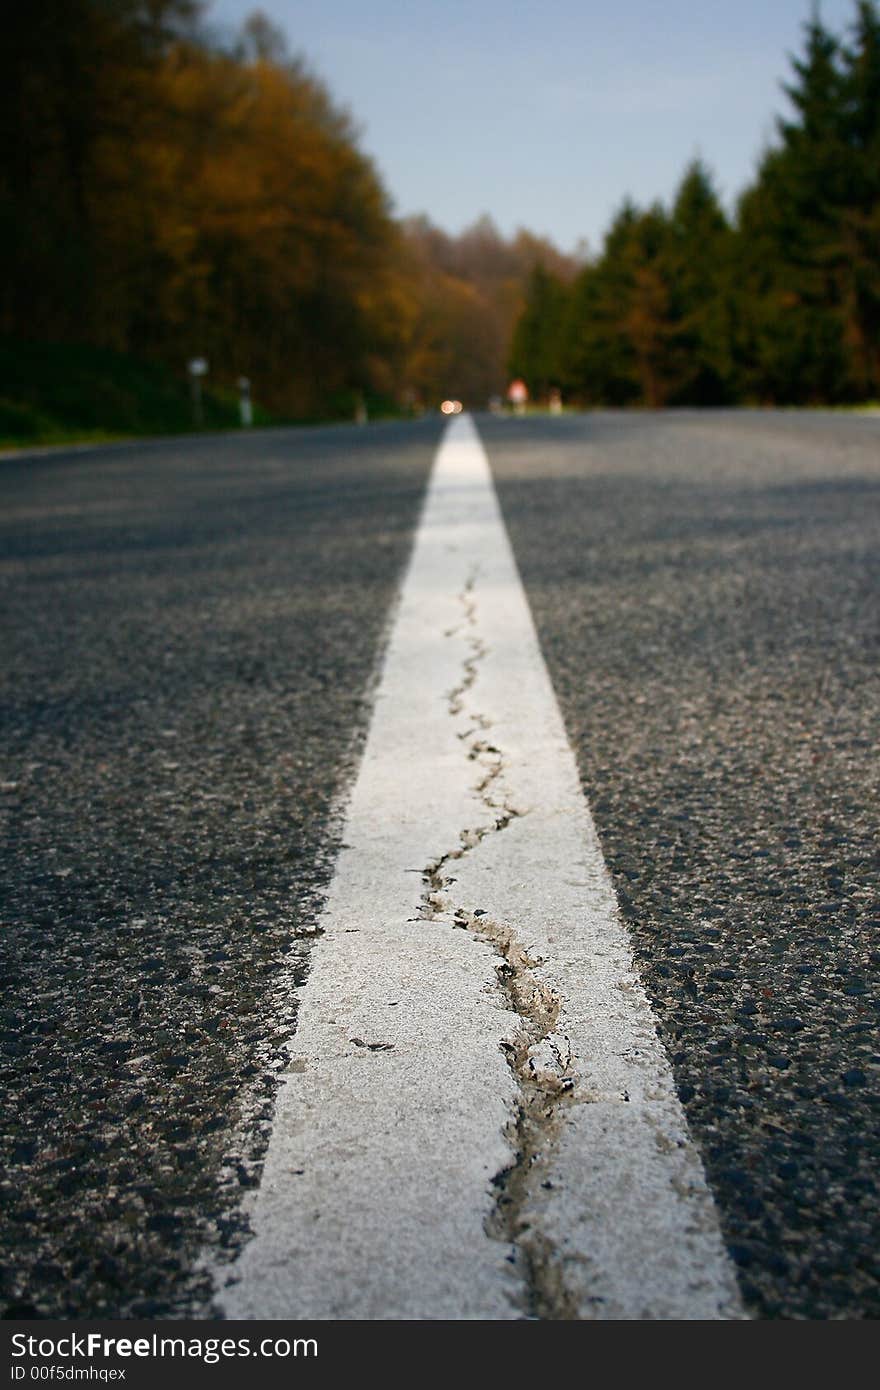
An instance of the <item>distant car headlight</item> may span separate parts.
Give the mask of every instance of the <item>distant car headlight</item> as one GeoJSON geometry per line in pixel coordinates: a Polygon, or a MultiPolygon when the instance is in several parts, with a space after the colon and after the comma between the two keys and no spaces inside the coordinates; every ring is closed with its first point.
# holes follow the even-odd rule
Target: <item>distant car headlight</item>
{"type": "Polygon", "coordinates": [[[443,414],[449,415],[461,413],[463,407],[461,402],[457,400],[446,400],[441,403],[440,409],[443,414]]]}

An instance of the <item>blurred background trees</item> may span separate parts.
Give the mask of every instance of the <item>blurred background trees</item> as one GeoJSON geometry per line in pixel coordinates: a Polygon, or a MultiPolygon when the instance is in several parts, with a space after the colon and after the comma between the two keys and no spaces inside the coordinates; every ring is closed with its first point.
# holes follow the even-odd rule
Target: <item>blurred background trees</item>
{"type": "Polygon", "coordinates": [[[779,122],[777,140],[761,159],[754,184],[742,195],[732,221],[725,215],[707,168],[698,160],[687,169],[670,208],[624,205],[610,226],[600,253],[584,266],[569,287],[546,268],[529,282],[527,306],[515,329],[508,364],[540,398],[554,385],[578,403],[615,405],[818,404],[880,399],[880,17],[876,4],[860,0],[850,33],[841,39],[825,29],[816,14],[805,27],[805,45],[786,90],[792,114],[779,122]]]}
{"type": "MultiPolygon", "coordinates": [[[[411,409],[453,393],[478,406],[503,387],[506,354],[525,279],[539,255],[564,274],[570,265],[552,246],[524,233],[507,242],[487,218],[455,238],[418,219],[399,225],[374,166],[360,148],[352,121],[264,15],[255,12],[233,44],[220,48],[207,37],[196,0],[34,0],[9,12],[0,105],[4,155],[0,177],[0,251],[6,271],[0,293],[0,354],[11,366],[1,390],[47,397],[36,344],[48,345],[41,363],[50,377],[59,367],[59,345],[90,349],[86,359],[112,372],[113,354],[164,364],[180,377],[192,356],[209,360],[211,382],[232,391],[239,375],[251,377],[259,402],[282,419],[348,416],[364,392],[374,408],[411,409]]],[[[96,423],[107,414],[105,381],[96,423]]]]}
{"type": "Polygon", "coordinates": [[[16,272],[4,279],[1,330],[12,338],[82,343],[163,361],[178,370],[194,354],[208,358],[215,378],[232,382],[241,372],[256,379],[263,403],[289,415],[332,412],[337,398],[369,384],[368,358],[394,341],[396,302],[389,290],[398,242],[385,193],[371,164],[358,148],[351,122],[315,77],[287,54],[281,37],[261,15],[249,21],[234,52],[215,51],[198,33],[196,7],[187,0],[38,0],[13,12],[14,83],[1,89],[6,147],[14,152],[2,177],[0,224],[4,262],[16,272]]]}
{"type": "Polygon", "coordinates": [[[539,402],[559,387],[570,402],[621,406],[842,403],[880,397],[880,17],[874,0],[859,0],[849,32],[837,37],[812,17],[787,88],[790,110],[732,216],[726,214],[705,164],[691,164],[669,207],[623,205],[595,256],[577,261],[525,230],[505,239],[487,216],[455,237],[419,217],[397,222],[375,167],[361,149],[353,122],[265,16],[257,12],[225,47],[209,39],[198,0],[32,0],[6,17],[0,104],[0,251],[5,271],[0,292],[0,435],[30,411],[115,428],[179,428],[187,421],[185,363],[196,355],[210,361],[210,383],[233,404],[236,378],[251,377],[257,402],[279,419],[349,416],[364,392],[371,409],[412,410],[451,395],[479,408],[516,374],[539,402]],[[137,416],[136,400],[162,403],[137,416]]]}

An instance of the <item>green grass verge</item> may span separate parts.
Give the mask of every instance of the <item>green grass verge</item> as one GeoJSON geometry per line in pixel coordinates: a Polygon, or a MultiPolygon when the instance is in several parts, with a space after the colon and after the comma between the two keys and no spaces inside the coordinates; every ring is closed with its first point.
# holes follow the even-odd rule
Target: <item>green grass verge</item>
{"type": "MultiPolygon", "coordinates": [[[[81,442],[103,442],[124,437],[183,433],[194,429],[192,402],[188,382],[175,377],[167,368],[95,347],[13,341],[0,338],[0,447],[22,447],[81,442]]],[[[236,393],[206,388],[203,398],[203,429],[214,430],[240,427],[236,393]]],[[[254,424],[276,423],[267,413],[256,406],[254,424]]]]}
{"type": "MultiPolygon", "coordinates": [[[[24,342],[0,337],[0,450],[110,442],[127,438],[183,434],[195,430],[189,382],[158,364],[140,361],[113,351],[86,346],[24,342]]],[[[359,393],[344,390],[326,401],[324,410],[297,421],[271,414],[254,402],[254,426],[329,423],[354,419],[359,393]]],[[[210,431],[241,428],[237,392],[206,387],[203,392],[203,419],[199,429],[210,431]]],[[[401,414],[394,400],[367,392],[364,402],[370,420],[393,418],[401,414]]]]}

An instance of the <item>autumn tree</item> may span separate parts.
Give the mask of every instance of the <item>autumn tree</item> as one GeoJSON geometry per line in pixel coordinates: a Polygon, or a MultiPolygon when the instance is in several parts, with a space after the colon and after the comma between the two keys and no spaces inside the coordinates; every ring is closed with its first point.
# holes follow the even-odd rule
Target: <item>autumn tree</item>
{"type": "Polygon", "coordinates": [[[408,219],[403,228],[409,255],[410,290],[415,313],[403,368],[404,376],[418,398],[427,403],[453,393],[472,406],[484,407],[488,397],[502,392],[508,380],[511,334],[526,301],[529,281],[537,266],[544,265],[563,284],[571,280],[577,266],[573,259],[562,254],[546,240],[521,229],[512,237],[504,238],[489,217],[483,216],[456,237],[441,230],[424,217],[408,219]]]}
{"type": "Polygon", "coordinates": [[[251,17],[229,53],[212,46],[198,27],[198,8],[184,0],[38,0],[14,13],[12,81],[0,87],[7,152],[0,181],[0,236],[10,276],[4,277],[1,330],[14,337],[83,342],[162,360],[178,371],[194,352],[210,358],[213,380],[232,383],[242,371],[253,378],[261,400],[288,414],[330,413],[380,377],[399,343],[394,282],[399,241],[383,186],[358,143],[351,121],[305,64],[289,56],[282,37],[261,14],[251,17]]]}
{"type": "MultiPolygon", "coordinates": [[[[189,0],[36,0],[13,8],[4,16],[3,79],[0,84],[0,245],[5,271],[0,299],[0,331],[21,337],[94,340],[106,336],[113,315],[111,283],[120,272],[104,241],[106,197],[113,198],[121,178],[122,152],[131,148],[152,108],[151,78],[170,44],[192,29],[198,7],[189,0]]],[[[135,177],[127,192],[133,202],[139,194],[135,177]]]]}
{"type": "Polygon", "coordinates": [[[160,349],[168,355],[173,340],[224,365],[229,376],[244,371],[258,381],[265,401],[300,414],[327,410],[335,398],[370,384],[368,358],[389,331],[383,294],[391,277],[394,236],[386,195],[368,159],[358,150],[347,116],[335,107],[322,85],[299,63],[256,56],[243,62],[225,54],[181,47],[170,54],[160,77],[164,131],[154,131],[143,151],[154,196],[152,212],[153,251],[162,261],[156,323],[143,326],[144,336],[161,335],[160,349]]]}

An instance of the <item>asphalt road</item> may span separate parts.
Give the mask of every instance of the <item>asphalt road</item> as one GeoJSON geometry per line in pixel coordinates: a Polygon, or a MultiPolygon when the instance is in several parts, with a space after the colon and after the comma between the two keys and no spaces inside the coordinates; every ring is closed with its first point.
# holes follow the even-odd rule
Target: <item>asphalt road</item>
{"type": "Polygon", "coordinates": [[[880,711],[880,420],[835,416],[696,413],[487,422],[482,426],[506,520],[605,852],[720,1213],[751,1311],[766,1317],[880,1317],[880,1046],[880,797],[878,793],[878,715],[880,711]]]}
{"type": "Polygon", "coordinates": [[[440,424],[398,428],[329,429],[119,449],[0,464],[3,610],[2,715],[2,1076],[3,1299],[13,1316],[154,1316],[198,1310],[211,1293],[197,1257],[234,1251],[244,1229],[236,1210],[262,1159],[284,1029],[289,1025],[319,903],[338,838],[333,802],[356,762],[388,612],[409,548],[440,424]]]}
{"type": "MultiPolygon", "coordinates": [[[[301,431],[0,462],[4,644],[2,703],[4,1044],[3,1293],[11,1314],[151,1316],[200,1310],[211,1293],[199,1256],[236,1251],[246,1234],[239,1201],[257,1177],[271,1118],[277,1068],[339,834],[332,808],[352,777],[369,714],[372,683],[440,426],[420,425],[301,431]]],[[[751,1311],[762,1317],[876,1317],[880,1312],[878,1153],[878,619],[880,421],[828,415],[684,413],[479,420],[515,551],[606,855],[751,1311]]]]}

